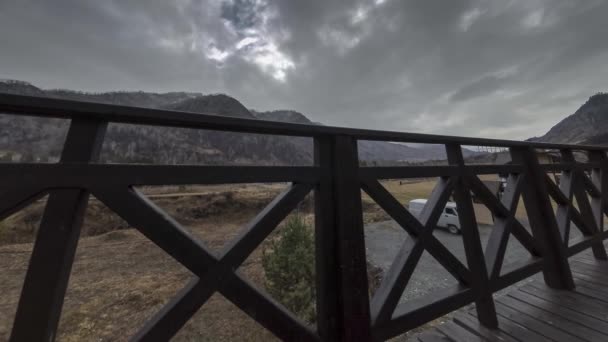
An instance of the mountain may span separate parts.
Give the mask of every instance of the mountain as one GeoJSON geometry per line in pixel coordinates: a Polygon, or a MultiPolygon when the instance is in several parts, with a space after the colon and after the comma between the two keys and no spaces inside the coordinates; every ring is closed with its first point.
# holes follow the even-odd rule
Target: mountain
{"type": "Polygon", "coordinates": [[[608,93],[599,93],[592,96],[573,114],[567,117],[554,126],[543,136],[529,139],[532,141],[577,144],[598,144],[603,145],[608,144],[608,93]]]}
{"type": "Polygon", "coordinates": [[[257,118],[262,120],[283,122],[303,124],[318,124],[314,123],[301,113],[291,110],[277,110],[264,112],[260,112],[253,110],[250,112],[257,118]]]}
{"type": "MultiPolygon", "coordinates": [[[[256,134],[223,132],[178,128],[119,124],[110,124],[101,154],[101,161],[119,163],[200,164],[245,164],[284,165],[309,165],[312,160],[313,143],[311,138],[274,136],[256,134]]],[[[251,119],[266,120],[304,124],[314,124],[303,114],[292,110],[258,111],[248,109],[236,99],[224,94],[204,95],[200,93],[176,92],[166,93],[132,92],[122,91],[116,92],[90,93],[59,89],[44,90],[24,81],[0,80],[0,92],[22,95],[39,96],[150,108],[157,108],[251,119]]],[[[54,161],[58,158],[68,125],[67,120],[16,116],[0,114],[0,160],[45,161],[54,161]]],[[[390,142],[360,141],[359,146],[360,158],[365,161],[383,163],[391,161],[421,161],[435,159],[445,159],[445,153],[442,146],[414,147],[390,142]]],[[[475,154],[470,151],[465,151],[465,155],[475,154]]]]}
{"type": "MultiPolygon", "coordinates": [[[[360,159],[367,161],[383,162],[396,161],[417,161],[446,159],[445,148],[439,145],[433,145],[417,147],[412,147],[402,144],[378,141],[360,141],[358,146],[360,159]]],[[[305,116],[297,111],[289,110],[279,110],[264,112],[260,112],[252,110],[252,112],[258,119],[283,122],[288,122],[302,124],[320,124],[311,121],[305,116]]],[[[301,146],[311,146],[312,142],[305,143],[301,138],[293,138],[296,139],[295,143],[301,146]]],[[[465,150],[465,155],[475,154],[473,151],[465,150]]]]}
{"type": "Polygon", "coordinates": [[[163,106],[165,109],[188,112],[201,113],[249,119],[257,119],[248,109],[235,99],[229,96],[223,94],[205,95],[201,95],[163,106]]]}

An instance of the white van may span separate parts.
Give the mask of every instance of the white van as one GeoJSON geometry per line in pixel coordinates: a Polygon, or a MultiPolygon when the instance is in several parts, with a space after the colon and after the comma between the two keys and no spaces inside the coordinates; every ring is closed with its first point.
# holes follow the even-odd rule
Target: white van
{"type": "MultiPolygon", "coordinates": [[[[447,229],[451,233],[456,234],[460,234],[460,224],[456,207],[456,203],[452,202],[447,202],[445,207],[443,211],[438,220],[437,226],[441,228],[447,229]]],[[[413,216],[419,218],[420,214],[427,203],[427,199],[415,199],[410,201],[408,209],[413,216]]]]}

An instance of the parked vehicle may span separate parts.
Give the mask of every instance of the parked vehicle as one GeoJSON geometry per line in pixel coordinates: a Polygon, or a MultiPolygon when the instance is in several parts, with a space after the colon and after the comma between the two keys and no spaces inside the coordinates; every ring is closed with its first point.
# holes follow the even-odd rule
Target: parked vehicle
{"type": "MultiPolygon", "coordinates": [[[[439,227],[447,230],[453,234],[460,234],[460,225],[456,203],[452,202],[448,202],[445,207],[438,220],[437,225],[439,227]]],[[[411,214],[418,218],[427,203],[427,199],[414,199],[409,202],[408,210],[409,210],[411,214]]]]}

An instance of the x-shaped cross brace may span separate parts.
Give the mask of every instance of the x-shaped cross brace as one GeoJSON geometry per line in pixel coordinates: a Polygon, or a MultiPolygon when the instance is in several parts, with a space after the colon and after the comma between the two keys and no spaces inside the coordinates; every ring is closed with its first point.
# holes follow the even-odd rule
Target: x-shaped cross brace
{"type": "Polygon", "coordinates": [[[131,187],[116,189],[91,189],[94,196],[197,276],[188,285],[145,325],[141,331],[132,340],[149,340],[168,339],[176,333],[209,298],[216,290],[281,339],[318,340],[316,333],[300,321],[281,305],[259,291],[236,271],[241,264],[254,250],[312,189],[312,184],[295,184],[276,197],[263,211],[259,213],[232,243],[226,247],[218,258],[177,222],[139,192],[131,187]]]}
{"type": "Polygon", "coordinates": [[[499,277],[506,251],[509,235],[512,233],[515,238],[535,257],[541,256],[540,249],[533,237],[519,221],[515,217],[524,176],[513,174],[509,176],[505,192],[500,200],[490,191],[476,175],[470,174],[465,176],[467,184],[481,202],[486,205],[495,217],[495,223],[487,243],[485,255],[486,267],[490,275],[490,280],[494,280],[499,277]]]}
{"type": "Polygon", "coordinates": [[[410,236],[405,242],[372,299],[371,307],[373,324],[376,325],[389,320],[421,256],[425,249],[457,279],[467,286],[470,282],[470,272],[455,256],[431,234],[434,229],[441,213],[450,196],[453,186],[454,178],[440,178],[425,208],[421,214],[420,221],[417,219],[376,180],[364,181],[362,185],[363,190],[391,216],[410,236]]]}

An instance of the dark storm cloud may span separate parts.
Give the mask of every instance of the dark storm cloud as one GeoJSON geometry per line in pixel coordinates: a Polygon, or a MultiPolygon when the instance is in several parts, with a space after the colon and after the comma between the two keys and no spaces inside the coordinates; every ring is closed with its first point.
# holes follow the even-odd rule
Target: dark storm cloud
{"type": "Polygon", "coordinates": [[[508,81],[509,77],[503,77],[496,75],[489,75],[483,77],[468,84],[459,89],[449,97],[451,101],[457,102],[472,99],[472,98],[487,95],[492,93],[502,88],[503,85],[508,81]]]}
{"type": "Polygon", "coordinates": [[[260,109],[293,108],[320,122],[358,127],[512,138],[524,138],[542,133],[563,117],[571,113],[593,93],[608,90],[608,41],[605,37],[608,2],[600,0],[509,0],[399,1],[395,0],[323,1],[252,0],[212,1],[181,0],[177,1],[141,1],[21,0],[0,1],[0,78],[24,79],[45,87],[59,87],[88,90],[135,89],[158,91],[184,90],[205,92],[224,92],[236,97],[247,106],[260,109]]]}
{"type": "Polygon", "coordinates": [[[254,0],[236,0],[232,2],[222,2],[221,9],[221,18],[228,20],[233,25],[240,30],[251,28],[260,23],[259,10],[263,10],[264,4],[260,4],[254,0]]]}

